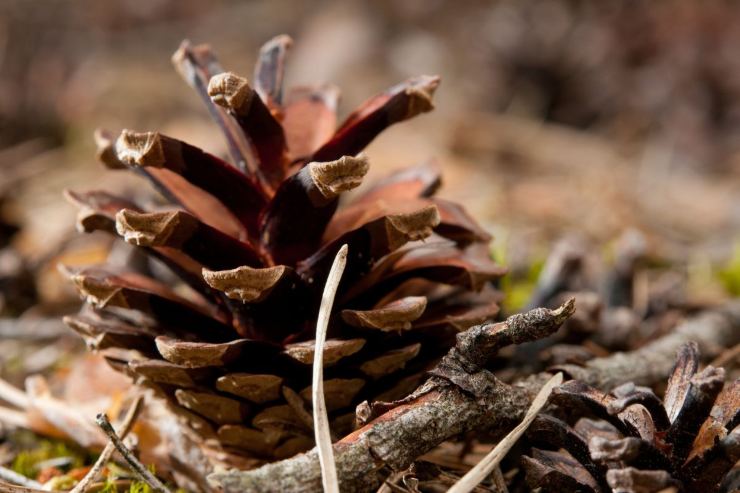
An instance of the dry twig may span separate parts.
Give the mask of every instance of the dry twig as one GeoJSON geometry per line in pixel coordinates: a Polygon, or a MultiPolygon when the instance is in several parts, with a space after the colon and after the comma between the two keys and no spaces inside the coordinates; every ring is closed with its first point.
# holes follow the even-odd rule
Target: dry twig
{"type": "MultiPolygon", "coordinates": [[[[431,378],[411,396],[396,406],[369,406],[368,416],[373,417],[379,411],[385,411],[363,427],[338,442],[334,447],[340,485],[343,492],[375,491],[387,476],[388,468],[399,470],[406,468],[417,457],[445,440],[473,429],[487,431],[496,436],[502,436],[521,420],[535,393],[552,374],[540,373],[514,385],[505,385],[482,367],[483,362],[504,345],[538,339],[555,331],[572,312],[574,306],[570,302],[556,310],[538,309],[511,317],[502,323],[477,326],[458,335],[458,342],[433,373],[431,378]]],[[[711,347],[732,346],[740,342],[740,303],[733,303],[721,308],[687,321],[670,334],[636,351],[593,360],[580,370],[578,377],[602,387],[632,381],[650,384],[666,378],[671,369],[677,349],[688,340],[695,340],[702,348],[702,355],[712,357],[711,347]]],[[[270,464],[255,470],[213,474],[208,478],[226,492],[247,491],[262,492],[266,491],[305,492],[321,490],[321,475],[316,450],[283,461],[270,464]]]]}
{"type": "Polygon", "coordinates": [[[143,465],[125,445],[121,439],[116,433],[105,414],[97,414],[96,421],[98,425],[110,439],[116,449],[126,461],[135,473],[155,491],[159,493],[171,493],[171,491],[143,465]]]}
{"type": "MultiPolygon", "coordinates": [[[[111,440],[106,446],[90,470],[75,486],[69,493],[84,493],[97,479],[101,471],[110,460],[116,448],[111,440]]],[[[120,424],[118,434],[121,438],[125,438],[132,428],[136,418],[140,410],[143,399],[143,395],[138,395],[131,404],[127,413],[124,417],[120,424]]]]}

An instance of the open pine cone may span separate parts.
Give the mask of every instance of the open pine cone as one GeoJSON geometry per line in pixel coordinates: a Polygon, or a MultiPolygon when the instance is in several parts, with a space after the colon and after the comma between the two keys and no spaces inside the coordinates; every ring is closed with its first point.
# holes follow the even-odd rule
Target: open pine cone
{"type": "Polygon", "coordinates": [[[534,447],[532,456],[523,458],[528,484],[548,492],[594,492],[645,493],[664,491],[698,492],[737,491],[739,477],[728,474],[740,459],[740,380],[726,383],[723,369],[709,366],[700,371],[698,347],[694,342],[681,347],[662,402],[650,389],[630,384],[620,386],[605,394],[576,380],[565,383],[553,393],[550,401],[556,404],[572,427],[563,420],[547,415],[538,416],[526,434],[534,447]]]}
{"type": "Polygon", "coordinates": [[[102,191],[66,194],[79,207],[78,228],[85,232],[100,230],[117,235],[169,268],[178,280],[158,269],[121,270],[106,266],[66,270],[88,306],[65,321],[113,366],[161,392],[194,429],[220,446],[267,459],[289,456],[313,445],[310,410],[310,367],[313,359],[315,322],[325,278],[340,246],[349,245],[349,255],[332,314],[325,354],[325,395],[336,434],[352,428],[354,406],[365,399],[393,400],[413,388],[423,371],[452,345],[456,333],[497,314],[499,294],[490,283],[505,272],[489,258],[489,236],[456,204],[432,197],[441,180],[434,166],[422,165],[397,172],[361,192],[339,208],[340,195],[360,186],[370,163],[359,152],[386,127],[432,109],[432,95],[440,79],[426,76],[410,79],[365,102],[335,131],[337,90],[332,87],[297,88],[282,96],[283,61],[291,39],[281,35],[261,49],[252,87],[245,79],[223,71],[208,47],[183,44],[172,59],[183,77],[201,95],[226,137],[233,165],[182,141],[155,132],[141,133],[124,130],[115,142],[104,132],[97,133],[100,160],[111,168],[126,168],[145,176],[172,204],[164,210],[146,211],[130,201],[102,191]]]}

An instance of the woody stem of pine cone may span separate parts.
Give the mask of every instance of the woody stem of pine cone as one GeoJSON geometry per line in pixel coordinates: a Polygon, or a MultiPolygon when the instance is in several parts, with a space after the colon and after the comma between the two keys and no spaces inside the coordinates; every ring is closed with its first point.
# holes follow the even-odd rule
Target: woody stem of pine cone
{"type": "MultiPolygon", "coordinates": [[[[432,377],[402,403],[379,416],[334,445],[340,487],[343,492],[375,492],[391,470],[403,470],[418,457],[444,441],[472,430],[486,432],[495,438],[505,435],[522,419],[536,392],[552,374],[543,371],[511,386],[501,382],[483,367],[484,349],[492,355],[505,344],[521,343],[543,337],[555,331],[574,310],[571,302],[556,310],[538,309],[511,317],[504,323],[481,325],[459,334],[457,344],[432,373],[432,377]]],[[[608,391],[615,385],[631,381],[645,385],[655,384],[668,376],[679,347],[689,341],[697,341],[704,358],[710,359],[723,347],[730,347],[740,342],[740,302],[734,302],[688,320],[669,334],[635,351],[592,360],[583,367],[568,367],[565,373],[608,391]]],[[[208,479],[226,492],[253,491],[313,492],[321,490],[321,475],[317,453],[312,451],[253,470],[212,474],[208,479]]]]}

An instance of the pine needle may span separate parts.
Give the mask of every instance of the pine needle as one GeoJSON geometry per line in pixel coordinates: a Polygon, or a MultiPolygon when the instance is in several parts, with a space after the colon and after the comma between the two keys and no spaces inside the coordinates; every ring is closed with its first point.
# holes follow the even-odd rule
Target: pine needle
{"type": "Polygon", "coordinates": [[[317,321],[313,367],[312,390],[314,431],[321,470],[324,493],[339,493],[338,479],[334,457],[328,417],[325,403],[323,385],[323,354],[329,320],[334,300],[346,263],[348,249],[347,245],[343,245],[335,257],[325,285],[317,321]]]}
{"type": "Polygon", "coordinates": [[[522,422],[518,425],[503,439],[498,443],[496,447],[451,488],[447,493],[468,493],[493,472],[503,458],[526,430],[545,404],[553,390],[562,383],[563,373],[557,373],[542,387],[530,406],[522,422]]]}

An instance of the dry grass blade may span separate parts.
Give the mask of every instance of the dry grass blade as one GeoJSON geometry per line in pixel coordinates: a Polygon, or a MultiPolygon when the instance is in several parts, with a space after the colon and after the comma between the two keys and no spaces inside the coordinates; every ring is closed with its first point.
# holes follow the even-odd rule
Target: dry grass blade
{"type": "Polygon", "coordinates": [[[323,388],[323,354],[329,320],[337,289],[346,264],[348,249],[347,245],[343,245],[336,256],[328,276],[325,286],[318,316],[315,340],[315,353],[313,365],[312,390],[314,430],[321,470],[324,493],[339,493],[338,479],[334,457],[323,388]]]}
{"type": "Polygon", "coordinates": [[[471,491],[482,481],[493,472],[503,458],[526,430],[547,401],[554,388],[561,384],[563,380],[563,373],[557,373],[542,387],[530,406],[522,422],[518,425],[503,439],[499,442],[493,450],[448,491],[448,493],[467,493],[471,491]]]}
{"type": "Polygon", "coordinates": [[[151,487],[153,491],[160,493],[173,493],[145,467],[124,444],[111,425],[106,415],[101,413],[97,416],[96,421],[98,425],[104,432],[110,438],[111,442],[136,474],[151,487]]]}
{"type": "MultiPolygon", "coordinates": [[[[116,449],[113,443],[109,442],[104,449],[90,470],[75,486],[69,493],[85,493],[97,479],[101,471],[110,460],[113,454],[116,449]]],[[[127,413],[121,422],[118,433],[121,438],[125,438],[132,428],[136,418],[141,408],[143,397],[139,394],[131,404],[127,413]]]]}

